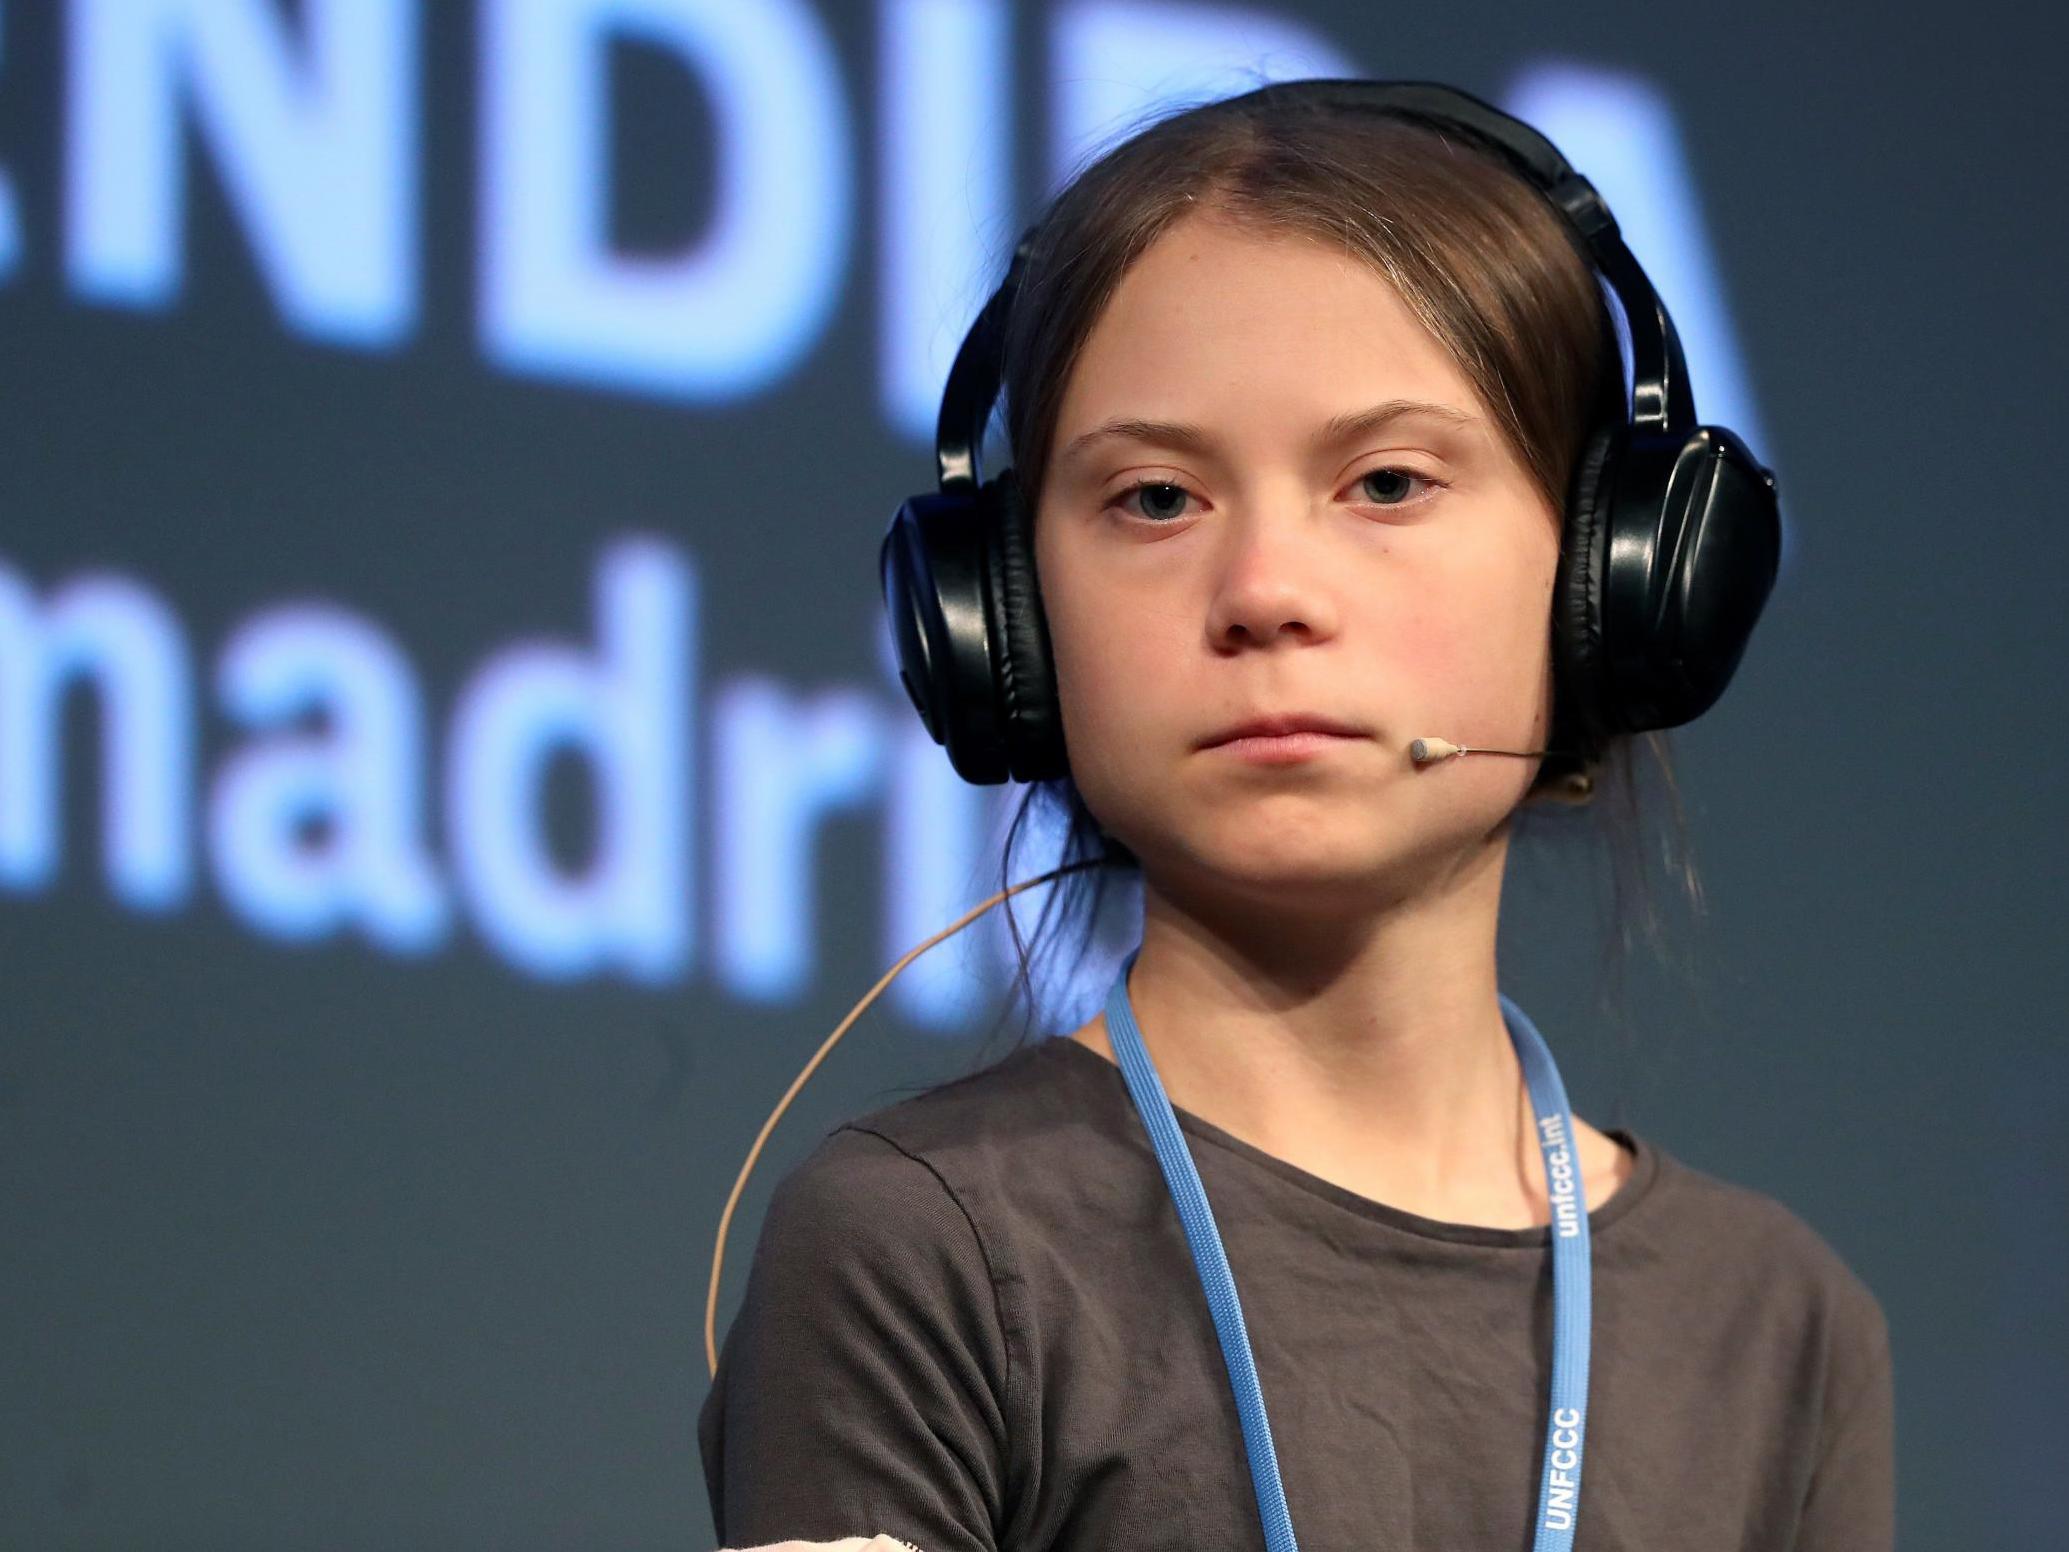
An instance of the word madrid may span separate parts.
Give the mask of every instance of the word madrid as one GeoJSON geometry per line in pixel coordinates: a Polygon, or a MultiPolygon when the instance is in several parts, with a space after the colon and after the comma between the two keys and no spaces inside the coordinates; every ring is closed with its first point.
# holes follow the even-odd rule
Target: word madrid
{"type": "MultiPolygon", "coordinates": [[[[138,580],[104,571],[72,575],[40,596],[17,571],[0,562],[0,888],[20,895],[50,888],[60,875],[63,793],[86,786],[64,769],[63,705],[75,685],[97,691],[101,852],[110,891],[132,909],[164,913],[190,904],[202,860],[226,909],[261,934],[298,941],[352,934],[396,955],[424,955],[447,944],[463,911],[485,945],[522,971],[552,980],[611,974],[663,983],[702,968],[728,995],[770,1003],[804,996],[815,968],[815,839],[841,813],[881,819],[883,962],[971,905],[1016,787],[974,788],[960,781],[890,681],[879,692],[844,686],[800,695],[761,675],[737,675],[706,691],[698,676],[696,571],[688,554],[655,537],[629,536],[608,544],[595,567],[593,643],[523,639],[491,652],[461,683],[436,740],[408,654],[378,623],[330,602],[274,604],[245,619],[223,644],[211,675],[222,713],[245,736],[205,773],[197,770],[197,674],[186,632],[167,604],[138,580]],[[595,838],[586,867],[570,871],[547,846],[544,781],[553,756],[579,759],[591,777],[595,838]]],[[[923,956],[891,988],[909,1018],[946,1029],[971,1015],[972,977],[945,954],[923,956]]]]}

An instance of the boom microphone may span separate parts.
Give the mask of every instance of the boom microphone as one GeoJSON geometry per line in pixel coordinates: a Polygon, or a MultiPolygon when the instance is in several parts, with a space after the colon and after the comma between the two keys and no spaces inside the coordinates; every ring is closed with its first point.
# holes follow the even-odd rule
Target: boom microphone
{"type": "Polygon", "coordinates": [[[1410,744],[1409,753],[1416,764],[1423,765],[1471,753],[1497,754],[1524,757],[1541,757],[1556,753],[1550,750],[1528,751],[1514,751],[1477,747],[1460,746],[1439,738],[1419,737],[1410,744]]]}

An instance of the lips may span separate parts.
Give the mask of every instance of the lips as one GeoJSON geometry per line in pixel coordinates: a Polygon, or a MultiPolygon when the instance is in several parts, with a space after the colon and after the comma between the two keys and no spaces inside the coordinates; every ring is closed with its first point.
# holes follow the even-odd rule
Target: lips
{"type": "Polygon", "coordinates": [[[1225,728],[1203,740],[1198,747],[1209,748],[1245,737],[1269,737],[1304,732],[1312,732],[1351,737],[1366,737],[1366,729],[1320,713],[1302,712],[1285,712],[1254,717],[1225,728]]]}

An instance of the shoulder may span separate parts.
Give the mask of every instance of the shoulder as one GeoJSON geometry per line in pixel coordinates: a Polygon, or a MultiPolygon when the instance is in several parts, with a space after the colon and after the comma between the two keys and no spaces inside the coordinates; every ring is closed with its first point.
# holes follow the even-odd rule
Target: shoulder
{"type": "Polygon", "coordinates": [[[919,1374],[954,1374],[958,1388],[1002,1397],[1010,1370],[998,1278],[983,1239],[961,1201],[928,1163],[873,1132],[845,1124],[832,1131],[778,1181],[770,1197],[752,1252],[737,1316],[728,1330],[720,1363],[721,1381],[749,1376],[762,1387],[788,1379],[823,1387],[842,1375],[862,1388],[868,1374],[892,1365],[914,1384],[919,1374]]]}
{"type": "Polygon", "coordinates": [[[1792,1207],[1776,1195],[1696,1167],[1660,1149],[1662,1174],[1685,1224],[1701,1231],[1714,1256],[1757,1266],[1798,1286],[1817,1289],[1831,1297],[1860,1305],[1873,1303],[1873,1294],[1832,1244],[1792,1207]]]}
{"type": "Polygon", "coordinates": [[[1042,1037],[1015,1047],[990,1062],[934,1084],[898,1102],[880,1107],[845,1123],[851,1128],[872,1132],[916,1155],[935,1156],[1009,1144],[1035,1132],[1067,1125],[1084,1114],[1083,1073],[1062,1049],[1069,1042],[1059,1037],[1042,1037]]]}
{"type": "Polygon", "coordinates": [[[830,1156],[821,1165],[873,1170],[880,1175],[899,1171],[884,1155],[902,1158],[906,1172],[924,1170],[982,1226],[1033,1207],[1041,1189],[1068,1163],[1085,1161],[1087,1150],[1111,1141],[1101,1121],[1106,1111],[1088,1073],[1060,1049],[1068,1042],[1044,1037],[1016,1047],[990,1063],[936,1083],[918,1093],[851,1118],[822,1144],[830,1156]],[[873,1150],[874,1166],[862,1161],[873,1150]]]}
{"type": "Polygon", "coordinates": [[[1668,1163],[1658,1200],[1674,1205],[1658,1219],[1671,1244],[1649,1247],[1681,1265],[1659,1336],[1700,1355],[1699,1383],[1710,1400],[1755,1392],[1765,1437],[1787,1441],[1787,1469],[1799,1473],[1799,1520],[1793,1544],[1800,1547],[1888,1547],[1894,1544],[1895,1383],[1888,1321],[1878,1297],[1835,1247],[1798,1212],[1773,1195],[1678,1163],[1668,1163]]]}
{"type": "Polygon", "coordinates": [[[1773,1194],[1705,1172],[1663,1153],[1660,1160],[1660,1222],[1693,1285],[1723,1301],[1745,1340],[1776,1339],[1799,1344],[1804,1361],[1824,1371],[1829,1390],[1847,1396],[1873,1383],[1889,1364],[1889,1332],[1886,1314],[1876,1294],[1833,1244],[1796,1210],[1773,1194]]]}
{"type": "Polygon", "coordinates": [[[988,1260],[988,1221],[1016,1156],[1024,1163],[1026,1137],[1045,1126],[1044,1115],[1068,1112],[1042,1074],[1041,1052],[1023,1046],[981,1070],[945,1081],[906,1099],[871,1110],[837,1126],[778,1181],[763,1226],[764,1252],[812,1259],[837,1250],[851,1258],[875,1248],[883,1255],[910,1259],[924,1245],[963,1263],[969,1251],[988,1260]]]}
{"type": "Polygon", "coordinates": [[[960,1199],[928,1162],[877,1131],[848,1122],[834,1129],[776,1183],[763,1218],[750,1280],[768,1287],[809,1287],[853,1294],[863,1284],[970,1282],[987,1278],[982,1243],[960,1199]]]}

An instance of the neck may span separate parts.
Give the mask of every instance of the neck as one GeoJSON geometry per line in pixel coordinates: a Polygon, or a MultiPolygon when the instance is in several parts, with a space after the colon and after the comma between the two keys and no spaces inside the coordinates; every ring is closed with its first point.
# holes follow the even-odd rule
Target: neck
{"type": "Polygon", "coordinates": [[[1307,916],[1207,900],[1145,880],[1143,938],[1128,992],[1144,1040],[1171,1101],[1265,1151],[1374,1200],[1447,1221],[1517,1225],[1544,1221],[1542,1170],[1527,1091],[1497,1000],[1494,956],[1505,836],[1439,887],[1358,916],[1337,910],[1307,916]]]}

